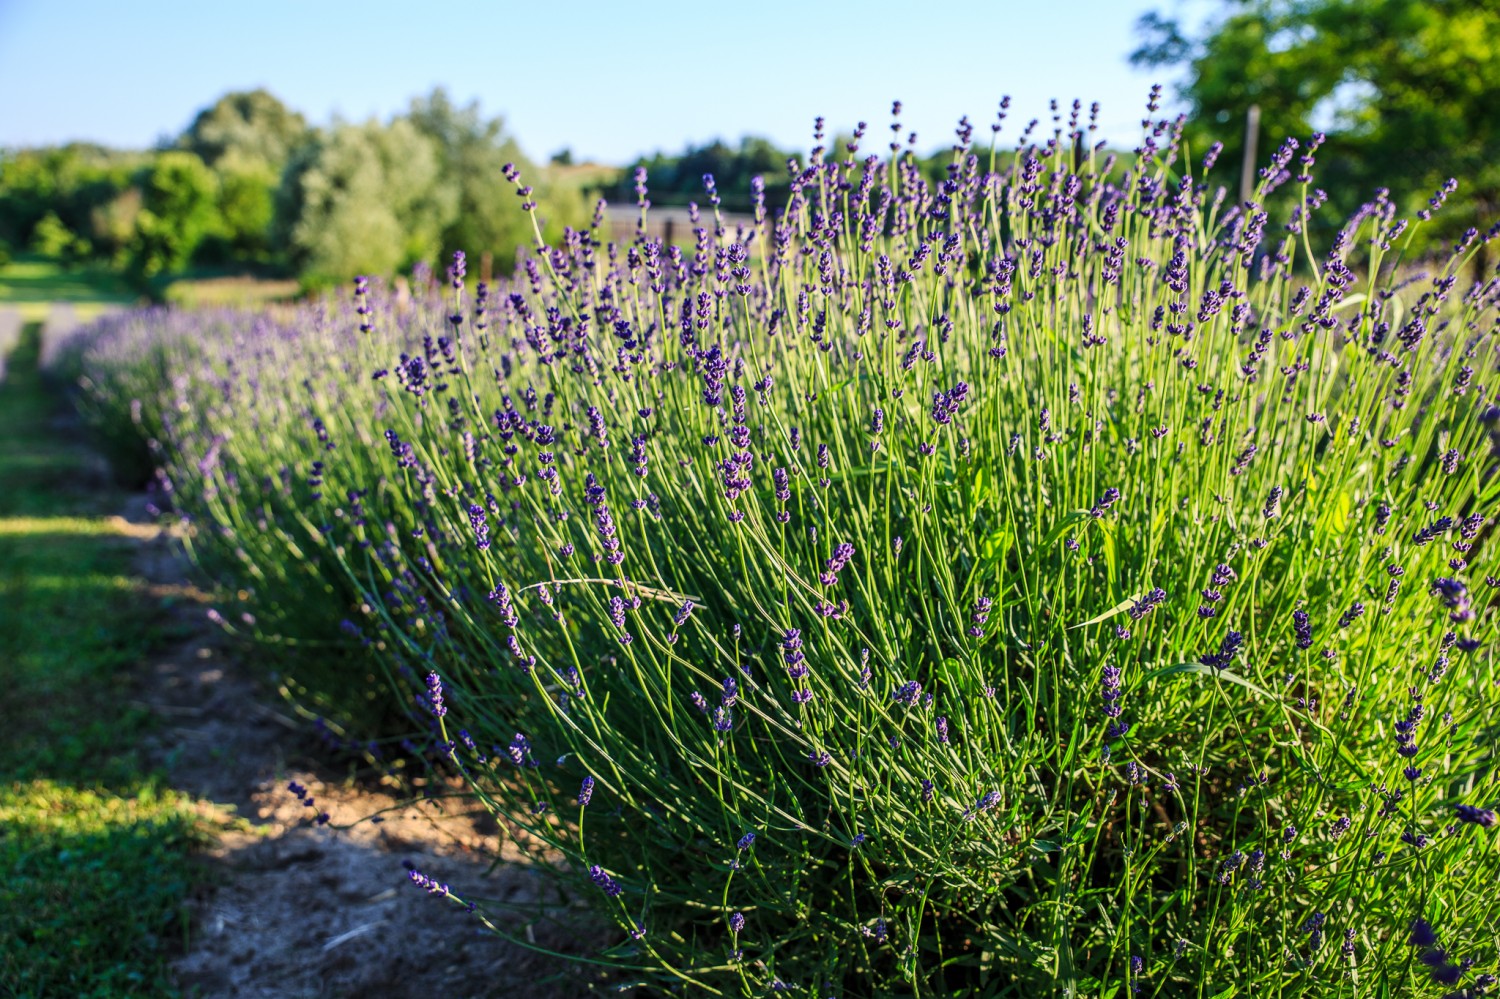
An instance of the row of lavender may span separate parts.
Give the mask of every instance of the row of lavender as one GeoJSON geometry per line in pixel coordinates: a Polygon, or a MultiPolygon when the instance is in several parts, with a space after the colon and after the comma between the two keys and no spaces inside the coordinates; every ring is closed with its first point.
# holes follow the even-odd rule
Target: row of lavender
{"type": "MultiPolygon", "coordinates": [[[[95,423],[148,450],[201,562],[233,598],[225,624],[274,643],[289,687],[364,738],[418,729],[406,747],[444,761],[539,861],[598,902],[620,930],[602,957],[650,980],[730,994],[1023,995],[1050,981],[1078,993],[1347,994],[1493,982],[1496,873],[1494,559],[1487,541],[1500,508],[1490,432],[1500,415],[1500,279],[1465,280],[1480,233],[1424,273],[1402,260],[1405,243],[1428,216],[1401,220],[1384,191],[1344,225],[1322,218],[1310,175],[1318,138],[1278,150],[1249,204],[1234,206],[1205,178],[1217,151],[1189,158],[1176,122],[1152,119],[1124,163],[1106,155],[1078,107],[1047,136],[1031,125],[1011,150],[979,149],[963,121],[946,181],[931,188],[896,141],[870,156],[854,142],[790,164],[791,203],[731,231],[718,222],[711,177],[693,247],[602,244],[595,227],[538,250],[503,288],[471,287],[462,260],[408,301],[361,280],[348,301],[271,316],[140,313],[95,328],[78,362],[95,423]]],[[[483,885],[443,886],[413,877],[495,923],[483,885]]]]}

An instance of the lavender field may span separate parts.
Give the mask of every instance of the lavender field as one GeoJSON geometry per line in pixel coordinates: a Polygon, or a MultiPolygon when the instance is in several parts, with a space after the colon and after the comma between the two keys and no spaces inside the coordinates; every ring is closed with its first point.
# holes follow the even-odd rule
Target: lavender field
{"type": "Polygon", "coordinates": [[[1153,94],[1138,147],[1111,152],[1079,102],[1047,126],[961,120],[940,182],[930,183],[903,142],[901,115],[835,144],[819,119],[812,155],[787,163],[785,205],[768,208],[758,179],[753,215],[726,225],[708,175],[684,247],[651,225],[651,176],[636,172],[640,226],[612,241],[603,215],[552,240],[527,176],[506,170],[536,237],[507,279],[475,282],[458,253],[442,275],[419,270],[405,295],[371,276],[326,299],[259,312],[148,310],[108,316],[78,333],[53,361],[121,476],[149,484],[162,518],[181,524],[223,629],[261,647],[287,693],[351,755],[412,781],[447,774],[499,822],[518,864],[558,885],[522,904],[412,869],[409,888],[522,946],[584,899],[611,930],[577,956],[644,994],[863,996],[1480,996],[1497,983],[1496,698],[1495,426],[1500,419],[1500,278],[1482,265],[1500,227],[1418,254],[1452,187],[1411,217],[1382,189],[1348,219],[1331,218],[1318,180],[1320,135],[1279,140],[1242,203],[1216,146],[1194,151],[1153,94]]]}

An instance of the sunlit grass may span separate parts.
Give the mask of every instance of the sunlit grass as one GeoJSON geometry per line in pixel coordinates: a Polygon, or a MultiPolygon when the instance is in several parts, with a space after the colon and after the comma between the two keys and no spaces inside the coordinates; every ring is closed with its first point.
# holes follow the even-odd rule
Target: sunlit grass
{"type": "Polygon", "coordinates": [[[0,974],[9,994],[47,996],[167,995],[174,992],[162,955],[183,944],[185,926],[182,909],[195,875],[183,857],[203,835],[188,799],[146,784],[117,793],[41,779],[0,787],[0,869],[8,873],[0,893],[0,974]]]}
{"type": "Polygon", "coordinates": [[[107,512],[120,499],[99,490],[85,451],[53,430],[60,402],[45,390],[35,370],[37,342],[35,327],[27,330],[0,396],[0,576],[0,775],[0,908],[0,993],[39,996],[171,995],[166,958],[186,933],[181,907],[196,875],[188,854],[203,828],[187,799],[163,790],[138,757],[138,742],[155,724],[148,711],[131,702],[133,669],[164,636],[154,592],[131,572],[132,543],[157,531],[107,512]]]}
{"type": "Polygon", "coordinates": [[[22,517],[0,518],[0,536],[11,535],[21,536],[62,534],[101,537],[116,537],[128,539],[143,539],[156,536],[160,529],[153,525],[135,524],[117,516],[98,518],[56,517],[22,517]]]}

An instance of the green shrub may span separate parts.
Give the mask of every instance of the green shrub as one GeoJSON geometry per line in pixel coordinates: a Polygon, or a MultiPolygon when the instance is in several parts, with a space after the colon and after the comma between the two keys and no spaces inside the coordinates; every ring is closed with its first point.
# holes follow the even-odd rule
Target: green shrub
{"type": "MultiPolygon", "coordinates": [[[[242,588],[259,621],[340,621],[358,652],[335,669],[319,649],[291,670],[330,705],[413,709],[429,754],[462,773],[541,866],[593,895],[621,930],[603,956],[660,987],[852,996],[1089,994],[1395,994],[1495,967],[1494,844],[1494,556],[1497,282],[1459,288],[1476,236],[1428,273],[1409,278],[1401,248],[1415,231],[1380,197],[1315,255],[1305,228],[1322,199],[1290,171],[1297,144],[1279,149],[1249,206],[1226,209],[1167,121],[1151,125],[1128,173],[1060,138],[1021,147],[1005,168],[970,147],[967,121],[943,183],[931,186],[912,157],[814,160],[793,170],[786,213],[731,232],[706,220],[685,257],[649,239],[606,249],[589,230],[527,259],[503,295],[469,294],[457,260],[446,304],[419,285],[411,302],[358,288],[350,308],[308,310],[284,324],[137,322],[138,339],[213,345],[167,362],[158,394],[166,470],[203,558],[242,588]],[[1444,951],[1409,946],[1412,920],[1431,922],[1444,951]],[[1286,230],[1267,235],[1268,207],[1285,198],[1286,230]]],[[[96,359],[95,385],[132,363],[122,340],[96,359]]],[[[418,885],[494,909],[480,886],[438,886],[414,873],[418,885]]]]}

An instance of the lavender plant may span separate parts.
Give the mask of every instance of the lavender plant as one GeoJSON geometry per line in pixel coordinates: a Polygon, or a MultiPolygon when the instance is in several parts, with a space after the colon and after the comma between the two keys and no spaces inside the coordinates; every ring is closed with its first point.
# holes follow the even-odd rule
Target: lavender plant
{"type": "MultiPolygon", "coordinates": [[[[864,155],[865,125],[846,146],[788,163],[789,204],[732,230],[706,213],[689,253],[647,236],[607,246],[595,226],[536,249],[504,288],[470,290],[460,255],[445,284],[404,303],[361,281],[350,305],[264,322],[137,317],[97,342],[85,364],[102,413],[125,407],[135,341],[174,344],[152,388],[165,478],[196,527],[195,548],[263,621],[340,623],[356,653],[338,669],[294,668],[328,699],[402,704],[440,758],[539,862],[596,902],[620,930],[599,956],[664,989],[844,995],[1394,994],[1494,984],[1495,757],[1492,532],[1500,278],[1461,285],[1479,233],[1423,272],[1402,251],[1430,215],[1400,220],[1383,190],[1341,227],[1322,221],[1311,173],[1319,138],[1282,145],[1243,206],[1206,180],[1218,149],[1193,159],[1153,98],[1140,146],[1122,162],[1099,145],[1078,103],[1007,150],[978,148],[965,118],[940,184],[921,175],[894,106],[889,148],[864,155]]],[[[502,932],[480,885],[439,887],[502,932]]]]}

